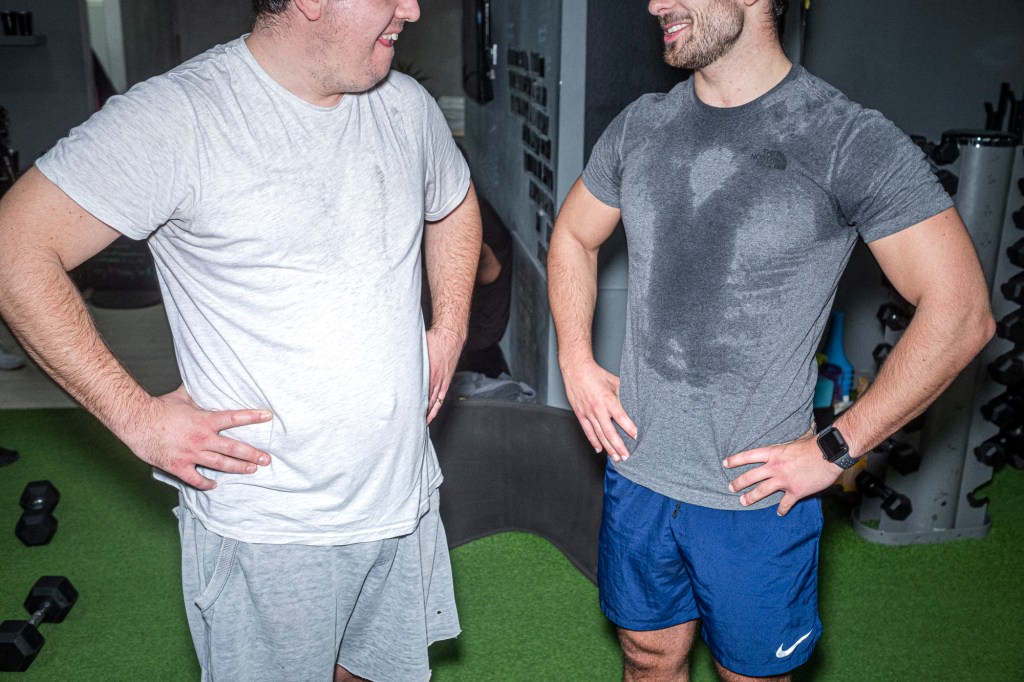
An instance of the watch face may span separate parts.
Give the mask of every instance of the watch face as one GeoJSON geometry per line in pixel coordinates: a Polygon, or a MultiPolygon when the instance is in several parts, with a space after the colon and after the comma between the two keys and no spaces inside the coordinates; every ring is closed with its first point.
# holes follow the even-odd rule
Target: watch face
{"type": "Polygon", "coordinates": [[[846,443],[842,436],[836,429],[829,427],[818,436],[817,441],[826,459],[832,462],[842,457],[848,451],[846,443]]]}

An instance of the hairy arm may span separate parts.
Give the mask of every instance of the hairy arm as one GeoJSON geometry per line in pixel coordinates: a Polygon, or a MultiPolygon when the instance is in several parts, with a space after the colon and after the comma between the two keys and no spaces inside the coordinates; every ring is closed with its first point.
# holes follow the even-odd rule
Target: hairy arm
{"type": "Polygon", "coordinates": [[[613,232],[620,219],[620,211],[603,203],[594,196],[579,178],[571,189],[559,213],[551,238],[547,264],[549,302],[557,334],[559,363],[563,376],[569,401],[588,439],[597,452],[604,450],[614,461],[627,458],[629,453],[615,427],[616,423],[633,438],[637,437],[636,426],[624,410],[618,396],[619,378],[599,366],[593,357],[592,328],[597,291],[597,257],[599,248],[613,232]]]}
{"type": "Polygon", "coordinates": [[[837,420],[837,426],[847,438],[853,456],[863,455],[909,421],[923,412],[950,384],[991,339],[995,329],[986,282],[972,242],[956,210],[952,208],[911,229],[871,243],[869,247],[891,283],[917,309],[912,321],[886,360],[874,382],[863,396],[837,420]]]}
{"type": "Polygon", "coordinates": [[[200,489],[213,489],[215,483],[196,472],[196,465],[234,473],[253,473],[257,464],[269,463],[268,455],[218,433],[226,428],[270,420],[269,412],[249,410],[208,413],[197,408],[182,388],[158,399],[148,394],[116,359],[101,338],[75,285],[66,273],[111,243],[120,233],[86,212],[34,167],[0,200],[0,312],[31,357],[61,386],[133,450],[138,457],[200,489]]]}
{"type": "Polygon", "coordinates": [[[432,302],[432,323],[427,335],[430,370],[427,422],[432,421],[446,396],[459,356],[466,339],[471,298],[481,251],[481,216],[472,182],[461,204],[444,218],[426,225],[424,237],[425,261],[432,302]]]}
{"type": "MultiPolygon", "coordinates": [[[[834,423],[848,442],[851,456],[862,456],[929,406],[991,339],[995,326],[991,313],[987,286],[972,242],[956,210],[951,208],[910,228],[868,244],[890,282],[917,310],[912,321],[886,360],[872,386],[834,423]]],[[[729,488],[735,492],[759,483],[758,487],[744,494],[740,503],[751,504],[779,490],[787,491],[778,509],[783,515],[800,499],[830,486],[842,471],[839,467],[824,460],[812,434],[791,443],[752,450],[726,458],[725,467],[764,463],[738,477],[729,488]]]]}

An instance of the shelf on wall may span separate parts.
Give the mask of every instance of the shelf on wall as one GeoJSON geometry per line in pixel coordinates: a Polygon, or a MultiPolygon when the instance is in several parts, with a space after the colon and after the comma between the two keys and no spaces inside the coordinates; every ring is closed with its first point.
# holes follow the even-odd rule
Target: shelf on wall
{"type": "Polygon", "coordinates": [[[0,46],[10,46],[15,47],[20,46],[27,47],[44,45],[46,42],[46,35],[15,36],[2,35],[0,38],[0,46]]]}

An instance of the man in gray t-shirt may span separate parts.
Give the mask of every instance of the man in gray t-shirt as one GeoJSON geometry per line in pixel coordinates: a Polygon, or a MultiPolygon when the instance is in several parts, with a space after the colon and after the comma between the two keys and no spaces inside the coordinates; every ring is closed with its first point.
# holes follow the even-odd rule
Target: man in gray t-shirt
{"type": "Polygon", "coordinates": [[[443,401],[466,335],[469,304],[480,247],[480,219],[466,164],[433,98],[411,77],[390,71],[394,45],[405,24],[419,18],[417,1],[256,0],[253,33],[215,48],[118,96],[46,154],[6,196],[0,214],[0,309],[27,349],[66,389],[153,468],[156,477],[178,488],[185,606],[204,679],[428,679],[427,644],[459,633],[444,530],[437,515],[441,472],[426,429],[443,401]],[[167,396],[153,397],[139,386],[102,344],[66,272],[122,235],[146,241],[154,256],[183,386],[167,396]],[[425,331],[420,305],[422,244],[434,306],[432,327],[425,331]]]}
{"type": "Polygon", "coordinates": [[[665,0],[648,6],[663,27],[666,62],[695,72],[669,93],[643,96],[620,113],[599,139],[583,174],[562,206],[551,242],[548,271],[551,305],[558,335],[560,364],[570,402],[594,448],[609,454],[599,568],[602,609],[620,628],[628,680],[645,675],[668,680],[684,665],[698,618],[724,680],[785,675],[808,658],[821,631],[816,602],[816,554],[822,519],[815,494],[832,484],[844,469],[923,409],[988,341],[993,325],[980,266],[963,224],[915,145],[880,113],[863,108],[786,58],[773,27],[782,3],[768,0],[665,0]],[[832,305],[838,281],[858,238],[866,242],[889,279],[919,311],[871,389],[826,432],[813,434],[811,400],[817,371],[814,356],[832,305]],[[629,248],[628,306],[620,379],[593,362],[591,336],[597,250],[622,219],[629,248]]]}

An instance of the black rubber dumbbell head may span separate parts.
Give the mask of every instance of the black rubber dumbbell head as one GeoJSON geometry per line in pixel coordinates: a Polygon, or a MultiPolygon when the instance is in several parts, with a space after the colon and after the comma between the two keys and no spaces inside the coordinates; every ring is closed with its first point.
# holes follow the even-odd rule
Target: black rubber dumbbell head
{"type": "Polygon", "coordinates": [[[38,546],[48,544],[55,534],[58,527],[57,519],[50,514],[42,513],[26,513],[18,520],[15,530],[15,535],[27,546],[38,546]]]}
{"type": "Polygon", "coordinates": [[[996,332],[999,337],[1010,341],[1016,345],[1018,345],[1024,342],[1024,316],[1019,309],[1008,314],[998,321],[996,332]]]}
{"type": "Polygon", "coordinates": [[[1007,386],[1014,386],[1020,384],[1024,379],[1024,362],[1018,354],[1012,351],[1000,356],[988,365],[988,371],[993,380],[1000,384],[1007,386]]]}
{"type": "Polygon", "coordinates": [[[1008,393],[1004,393],[982,405],[981,411],[984,418],[1003,429],[1009,429],[1018,426],[1024,419],[1024,401],[1017,397],[1008,393]]]}
{"type": "Polygon", "coordinates": [[[1024,267],[1024,238],[1016,242],[1007,249],[1007,255],[1011,263],[1019,267],[1024,267]]]}
{"type": "Polygon", "coordinates": [[[889,302],[882,304],[876,314],[877,319],[881,322],[883,328],[887,328],[896,331],[901,331],[907,327],[911,316],[906,309],[899,305],[894,303],[889,302]]]}
{"type": "Polygon", "coordinates": [[[900,521],[905,520],[912,512],[912,505],[910,500],[906,495],[893,491],[889,491],[892,493],[883,500],[881,507],[890,518],[900,521]]]}
{"type": "Polygon", "coordinates": [[[46,576],[39,579],[33,587],[25,601],[24,606],[31,615],[27,621],[8,620],[0,624],[0,671],[9,672],[19,672],[27,670],[39,653],[45,642],[38,628],[41,622],[60,623],[78,600],[78,593],[68,579],[62,576],[46,576]]]}
{"type": "Polygon", "coordinates": [[[876,369],[881,367],[891,352],[893,348],[891,344],[883,342],[875,346],[872,352],[872,356],[876,364],[876,369]]]}
{"type": "Polygon", "coordinates": [[[78,599],[79,594],[68,579],[63,576],[43,576],[35,583],[24,603],[24,607],[30,614],[42,609],[48,601],[53,605],[47,610],[41,622],[48,622],[59,623],[63,621],[78,599]]]}
{"type": "Polygon", "coordinates": [[[48,513],[53,511],[60,499],[60,493],[50,481],[46,480],[28,482],[20,498],[20,505],[23,510],[48,513]]]}
{"type": "Polygon", "coordinates": [[[919,469],[922,459],[920,453],[908,443],[898,442],[889,453],[887,460],[888,465],[890,466],[902,475],[908,475],[914,473],[919,469]]]}
{"type": "Polygon", "coordinates": [[[1011,218],[1014,225],[1019,229],[1024,230],[1024,206],[1011,214],[1011,218]]]}
{"type": "Polygon", "coordinates": [[[927,412],[926,412],[919,415],[911,420],[900,429],[906,433],[914,433],[920,431],[923,427],[927,418],[927,412]]]}
{"type": "Polygon", "coordinates": [[[1020,304],[1024,304],[1024,271],[1015,275],[1001,285],[1000,289],[1005,299],[1020,304]]]}
{"type": "Polygon", "coordinates": [[[994,467],[999,467],[1006,461],[1007,455],[1006,449],[1001,441],[998,437],[994,437],[985,441],[974,449],[974,453],[977,460],[983,464],[994,467]]]}

